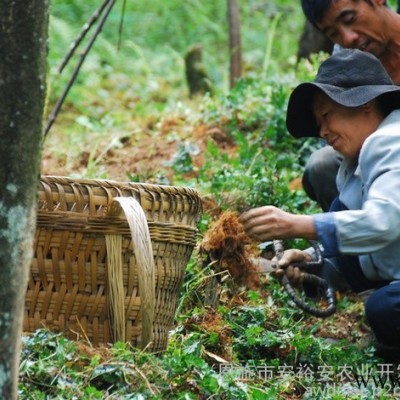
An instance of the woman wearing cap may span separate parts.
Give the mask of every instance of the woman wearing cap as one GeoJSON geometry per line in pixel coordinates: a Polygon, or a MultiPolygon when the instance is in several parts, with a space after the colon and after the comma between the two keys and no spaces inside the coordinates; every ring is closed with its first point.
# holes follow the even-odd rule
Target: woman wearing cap
{"type": "MultiPolygon", "coordinates": [[[[314,82],[300,84],[290,96],[287,113],[287,129],[294,137],[320,136],[344,156],[337,178],[339,196],[333,203],[330,212],[312,215],[297,215],[288,213],[273,206],[258,207],[242,214],[241,219],[248,235],[260,241],[298,237],[319,240],[323,247],[325,260],[323,275],[338,287],[339,278],[343,278],[355,292],[373,291],[366,302],[366,316],[381,347],[400,351],[400,96],[400,87],[394,85],[381,64],[373,55],[357,50],[344,50],[327,59],[320,67],[314,82]]],[[[311,256],[307,251],[287,250],[279,263],[278,275],[287,267],[288,275],[298,279],[299,271],[290,266],[293,262],[309,260],[311,256]]]]}

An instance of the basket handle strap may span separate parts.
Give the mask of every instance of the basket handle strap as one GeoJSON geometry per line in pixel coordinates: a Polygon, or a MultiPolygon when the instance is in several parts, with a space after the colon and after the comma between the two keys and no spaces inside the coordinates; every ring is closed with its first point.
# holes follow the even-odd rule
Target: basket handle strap
{"type": "Polygon", "coordinates": [[[141,306],[140,310],[142,323],[141,346],[143,348],[149,345],[153,338],[153,328],[155,304],[155,270],[153,252],[149,230],[146,216],[140,203],[133,197],[115,197],[111,208],[114,208],[117,202],[121,207],[124,212],[131,231],[133,248],[137,267],[138,267],[139,293],[141,300],[141,306]]]}

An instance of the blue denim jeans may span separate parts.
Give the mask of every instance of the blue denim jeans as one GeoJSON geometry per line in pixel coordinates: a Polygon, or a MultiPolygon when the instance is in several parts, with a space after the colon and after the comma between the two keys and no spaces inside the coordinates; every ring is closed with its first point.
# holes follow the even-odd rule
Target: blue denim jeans
{"type": "Polygon", "coordinates": [[[378,341],[383,344],[400,348],[400,282],[395,282],[381,287],[371,294],[366,303],[365,308],[366,316],[367,320],[375,334],[378,341]]]}

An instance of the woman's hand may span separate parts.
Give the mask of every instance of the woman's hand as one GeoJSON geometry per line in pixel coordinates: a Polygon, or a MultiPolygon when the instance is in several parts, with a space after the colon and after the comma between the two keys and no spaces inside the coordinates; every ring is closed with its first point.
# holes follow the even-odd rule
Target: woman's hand
{"type": "Polygon", "coordinates": [[[303,279],[303,275],[301,271],[298,267],[292,265],[299,262],[307,262],[312,260],[311,255],[304,251],[296,249],[289,249],[284,251],[282,256],[279,262],[275,256],[272,261],[276,266],[275,272],[270,273],[274,276],[280,280],[285,273],[291,283],[295,285],[302,283],[303,279]]]}
{"type": "Polygon", "coordinates": [[[265,206],[252,209],[240,215],[240,220],[248,236],[256,240],[263,241],[276,239],[295,238],[316,239],[316,234],[313,219],[311,216],[291,214],[273,206],[265,206]]]}

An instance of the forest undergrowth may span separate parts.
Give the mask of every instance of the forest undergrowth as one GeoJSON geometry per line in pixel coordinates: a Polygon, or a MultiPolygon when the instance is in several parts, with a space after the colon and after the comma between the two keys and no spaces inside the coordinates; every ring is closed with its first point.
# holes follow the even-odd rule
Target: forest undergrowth
{"type": "MultiPolygon", "coordinates": [[[[396,399],[399,383],[389,381],[386,364],[374,354],[374,341],[365,319],[362,300],[350,293],[338,294],[337,312],[324,320],[308,315],[295,306],[278,281],[265,273],[258,273],[257,284],[249,285],[246,279],[238,280],[226,269],[220,269],[199,251],[200,244],[215,221],[225,212],[239,213],[251,207],[272,204],[295,213],[315,213],[321,210],[307,197],[299,184],[306,159],[319,143],[310,139],[303,141],[295,140],[287,134],[285,120],[287,100],[291,90],[298,82],[312,79],[325,53],[296,64],[296,41],[303,22],[299,8],[288,1],[252,1],[241,7],[245,73],[232,89],[227,89],[226,36],[225,7],[219,2],[176,2],[153,1],[144,6],[128,3],[121,51],[117,50],[119,14],[115,13],[86,63],[57,120],[44,143],[42,174],[106,179],[185,186],[197,189],[203,201],[204,212],[198,226],[198,244],[187,266],[173,328],[165,354],[150,354],[120,342],[100,347],[84,340],[72,342],[61,334],[42,329],[24,336],[21,359],[19,394],[20,399],[303,399],[396,399]],[[189,98],[184,77],[183,60],[186,47],[202,39],[204,48],[204,63],[215,85],[215,93],[189,98]],[[154,29],[154,17],[160,24],[159,30],[154,29]]],[[[55,73],[55,66],[80,27],[94,9],[94,1],[82,2],[56,0],[52,6],[49,75],[48,115],[67,79],[55,73]]],[[[264,243],[260,251],[270,257],[271,243],[264,243]]],[[[298,240],[285,245],[304,247],[308,244],[298,240]]]]}

